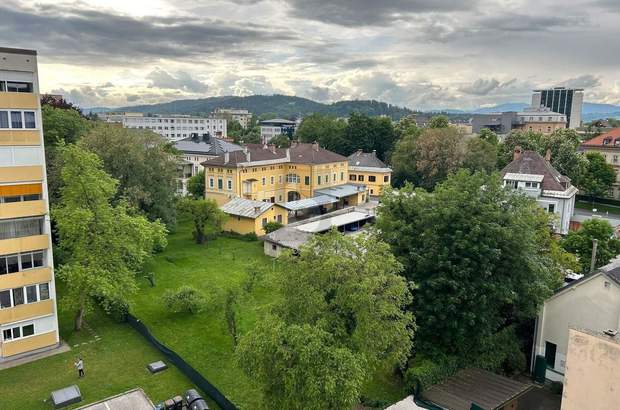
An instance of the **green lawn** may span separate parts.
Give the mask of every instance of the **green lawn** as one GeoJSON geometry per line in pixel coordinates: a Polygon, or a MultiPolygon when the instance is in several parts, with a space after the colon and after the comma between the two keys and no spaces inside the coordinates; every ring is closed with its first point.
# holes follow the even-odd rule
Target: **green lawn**
{"type": "Polygon", "coordinates": [[[616,216],[620,216],[620,207],[606,204],[598,203],[595,202],[594,204],[589,201],[577,200],[575,203],[575,208],[581,209],[589,211],[593,211],[593,209],[596,209],[598,213],[604,214],[607,212],[616,216]]]}
{"type": "MultiPolygon", "coordinates": [[[[232,288],[239,289],[246,276],[246,267],[251,263],[261,263],[269,269],[277,268],[272,259],[264,256],[262,242],[249,242],[227,237],[220,237],[204,245],[196,245],[191,238],[191,230],[189,224],[180,224],[177,232],[169,236],[169,243],[165,252],[155,257],[145,269],[154,273],[156,287],[151,287],[146,280],[141,280],[141,290],[132,303],[132,312],[148,326],[156,337],[183,357],[231,400],[243,409],[256,408],[261,399],[260,393],[250,378],[246,377],[234,362],[232,339],[228,333],[222,306],[225,291],[232,288]],[[201,290],[211,301],[205,311],[195,315],[170,313],[161,302],[161,295],[168,289],[174,289],[185,284],[190,284],[201,290]]],[[[242,294],[238,316],[239,333],[249,331],[261,313],[267,309],[273,298],[266,286],[257,285],[251,294],[242,294]]],[[[391,376],[390,371],[381,371],[365,388],[365,395],[374,399],[393,401],[401,399],[405,394],[398,378],[391,376]]]]}
{"type": "Polygon", "coordinates": [[[78,385],[82,393],[83,402],[70,408],[89,403],[138,387],[142,388],[154,403],[184,392],[194,386],[173,366],[163,372],[151,376],[145,366],[150,362],[163,359],[159,352],[153,348],[136,332],[126,324],[117,324],[100,312],[92,315],[87,319],[89,326],[101,339],[91,343],[94,338],[93,332],[85,329],[78,333],[72,331],[71,315],[62,312],[60,318],[61,336],[72,347],[71,351],[0,371],[0,409],[52,409],[51,402],[44,402],[49,396],[51,391],[74,384],[78,385]],[[86,377],[78,379],[73,363],[79,355],[84,359],[86,377]]]}

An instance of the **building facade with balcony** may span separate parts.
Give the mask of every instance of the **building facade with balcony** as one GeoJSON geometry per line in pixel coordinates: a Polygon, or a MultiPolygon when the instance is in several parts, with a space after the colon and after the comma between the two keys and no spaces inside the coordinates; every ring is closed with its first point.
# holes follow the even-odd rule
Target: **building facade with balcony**
{"type": "Polygon", "coordinates": [[[614,128],[607,132],[582,143],[579,149],[583,153],[593,152],[601,154],[605,158],[606,162],[612,165],[616,175],[616,179],[611,188],[609,194],[609,196],[616,199],[620,199],[620,128],[614,128]]]}
{"type": "Polygon", "coordinates": [[[252,118],[252,113],[247,110],[243,109],[225,108],[218,108],[213,112],[213,116],[215,117],[227,119],[229,118],[234,121],[238,122],[244,129],[248,128],[251,124],[252,118]]]}
{"type": "Polygon", "coordinates": [[[156,115],[148,116],[123,115],[121,119],[123,127],[127,128],[142,129],[150,130],[163,136],[170,140],[175,141],[190,137],[193,135],[203,135],[207,134],[217,138],[227,138],[227,119],[211,117],[175,116],[156,115]]]}
{"type": "Polygon", "coordinates": [[[550,163],[550,151],[545,159],[535,151],[522,151],[520,147],[515,147],[513,161],[506,166],[501,172],[505,186],[520,190],[526,195],[534,198],[541,207],[555,216],[553,226],[554,232],[564,235],[568,233],[570,222],[574,209],[575,199],[578,189],[572,185],[569,178],[560,174],[550,163]]]}
{"type": "Polygon", "coordinates": [[[5,48],[0,48],[0,362],[58,346],[59,341],[49,213],[48,195],[37,67],[37,56],[35,51],[5,48]]]}

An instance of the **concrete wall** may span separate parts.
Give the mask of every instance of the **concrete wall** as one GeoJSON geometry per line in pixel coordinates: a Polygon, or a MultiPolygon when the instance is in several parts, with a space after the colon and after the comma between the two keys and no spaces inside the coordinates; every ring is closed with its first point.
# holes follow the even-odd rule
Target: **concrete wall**
{"type": "Polygon", "coordinates": [[[568,354],[561,410],[611,410],[620,408],[620,340],[606,336],[578,330],[570,329],[569,334],[568,354]]]}
{"type": "Polygon", "coordinates": [[[607,329],[617,329],[620,324],[620,286],[603,275],[599,274],[574,286],[552,297],[545,302],[538,320],[537,335],[535,346],[535,354],[545,356],[545,341],[557,344],[555,369],[547,371],[547,378],[551,380],[562,380],[565,372],[566,358],[568,346],[568,331],[570,327],[577,328],[588,328],[599,331],[607,329]]]}

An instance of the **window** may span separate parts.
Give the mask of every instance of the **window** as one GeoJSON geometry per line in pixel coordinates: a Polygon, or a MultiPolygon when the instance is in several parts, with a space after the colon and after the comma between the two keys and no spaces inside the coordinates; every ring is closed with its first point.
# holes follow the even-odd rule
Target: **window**
{"type": "Polygon", "coordinates": [[[268,223],[267,218],[263,218],[262,221],[262,227],[263,227],[268,223]]]}
{"type": "Polygon", "coordinates": [[[30,111],[26,111],[25,113],[24,111],[24,118],[25,128],[29,129],[33,129],[36,128],[35,117],[35,113],[30,111]]]}
{"type": "Polygon", "coordinates": [[[262,177],[262,184],[263,186],[266,185],[266,178],[264,177],[262,177]]]}
{"type": "Polygon", "coordinates": [[[22,328],[22,337],[25,337],[30,336],[34,334],[34,324],[30,324],[25,326],[22,328]]]}
{"type": "Polygon", "coordinates": [[[357,179],[357,175],[355,174],[350,174],[349,177],[350,181],[356,181],[357,179]]]}
{"type": "Polygon", "coordinates": [[[368,178],[368,182],[376,182],[376,176],[370,175],[368,178]]]}
{"type": "Polygon", "coordinates": [[[549,204],[548,207],[548,212],[550,213],[554,213],[555,211],[555,204],[549,204]]]}
{"type": "Polygon", "coordinates": [[[0,129],[5,129],[9,128],[8,113],[9,112],[4,111],[0,111],[0,129]]]}
{"type": "Polygon", "coordinates": [[[276,219],[278,223],[282,223],[282,215],[277,215],[276,219]]]}
{"type": "Polygon", "coordinates": [[[43,218],[22,218],[24,219],[19,219],[4,221],[0,221],[0,239],[9,239],[43,234],[43,218]]]}
{"type": "Polygon", "coordinates": [[[310,178],[309,176],[305,176],[304,179],[304,184],[308,186],[309,184],[310,186],[310,178]]]}
{"type": "Polygon", "coordinates": [[[232,179],[227,179],[227,188],[228,190],[232,190],[232,179]]]}
{"type": "Polygon", "coordinates": [[[276,177],[272,176],[270,178],[270,183],[272,186],[275,182],[275,178],[276,177]]]}
{"type": "Polygon", "coordinates": [[[214,178],[210,177],[209,180],[209,186],[210,188],[214,188],[214,178]]]}
{"type": "Polygon", "coordinates": [[[545,356],[547,367],[552,368],[556,367],[555,366],[556,350],[557,348],[556,344],[546,341],[545,344],[545,356]]]}
{"type": "Polygon", "coordinates": [[[383,179],[385,183],[389,182],[390,177],[389,175],[385,175],[383,179]]]}
{"type": "Polygon", "coordinates": [[[370,195],[374,195],[374,190],[372,189],[370,189],[370,195]]]}
{"type": "Polygon", "coordinates": [[[26,289],[26,295],[27,303],[33,303],[37,301],[37,288],[36,284],[31,286],[27,286],[26,289]]]}
{"type": "Polygon", "coordinates": [[[505,182],[505,186],[515,189],[518,187],[518,181],[514,180],[506,180],[505,182]]]}
{"type": "Polygon", "coordinates": [[[271,246],[273,251],[276,251],[277,249],[277,245],[273,244],[271,246]]]}
{"type": "Polygon", "coordinates": [[[218,178],[218,189],[221,190],[223,189],[223,182],[222,178],[218,178]]]}
{"type": "Polygon", "coordinates": [[[6,90],[6,83],[4,81],[0,81],[0,92],[5,92],[6,90]]]}
{"type": "Polygon", "coordinates": [[[11,128],[22,128],[23,124],[22,119],[22,113],[19,111],[12,111],[10,112],[11,116],[11,128]]]}
{"type": "Polygon", "coordinates": [[[329,183],[330,178],[329,174],[326,174],[325,177],[325,182],[328,183],[329,183]]]}
{"type": "Polygon", "coordinates": [[[33,93],[33,88],[32,83],[24,82],[7,81],[6,86],[6,90],[9,92],[33,93]]]}
{"type": "Polygon", "coordinates": [[[317,185],[321,185],[321,177],[319,174],[317,177],[317,185]]]}
{"type": "Polygon", "coordinates": [[[300,182],[300,178],[299,175],[295,174],[287,174],[286,177],[286,182],[289,183],[294,183],[296,184],[300,182]]]}
{"type": "Polygon", "coordinates": [[[358,177],[358,181],[363,182],[364,180],[364,175],[359,175],[358,177]]]}
{"type": "Polygon", "coordinates": [[[0,291],[0,308],[7,308],[11,307],[11,298],[10,291],[8,290],[2,290],[4,291],[0,291]]]}
{"type": "Polygon", "coordinates": [[[341,172],[340,175],[340,181],[344,181],[344,172],[341,172]]]}

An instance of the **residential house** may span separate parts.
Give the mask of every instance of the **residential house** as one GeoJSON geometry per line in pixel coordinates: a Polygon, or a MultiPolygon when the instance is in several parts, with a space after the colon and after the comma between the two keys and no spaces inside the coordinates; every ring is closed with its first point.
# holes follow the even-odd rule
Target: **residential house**
{"type": "Polygon", "coordinates": [[[544,356],[546,360],[546,378],[555,381],[563,381],[567,370],[567,357],[570,328],[586,328],[598,332],[602,332],[608,329],[618,329],[620,325],[620,261],[616,260],[592,274],[588,275],[565,286],[545,301],[537,319],[533,350],[532,371],[534,370],[534,356],[544,356]]]}
{"type": "Polygon", "coordinates": [[[13,359],[59,346],[59,339],[48,197],[42,120],[41,113],[36,51],[0,47],[0,362],[13,359]]]}
{"type": "Polygon", "coordinates": [[[367,187],[367,191],[371,197],[377,197],[381,195],[383,188],[391,185],[391,179],[392,169],[388,167],[385,163],[378,158],[375,150],[371,153],[365,153],[360,149],[348,157],[349,169],[349,181],[354,184],[362,184],[367,187]]]}
{"type": "Polygon", "coordinates": [[[616,174],[616,179],[611,188],[609,194],[609,196],[616,199],[620,199],[620,128],[614,128],[609,131],[582,143],[579,150],[586,153],[592,152],[601,154],[605,158],[606,162],[612,165],[616,174]]]}
{"type": "Polygon", "coordinates": [[[129,116],[125,115],[121,117],[123,127],[129,128],[150,130],[163,136],[170,140],[175,141],[190,137],[195,134],[201,135],[208,134],[218,138],[227,138],[227,119],[211,117],[213,116],[200,117],[184,115],[162,115],[140,116],[129,116]]]}
{"type": "Polygon", "coordinates": [[[567,362],[562,397],[561,410],[602,410],[617,409],[620,405],[620,355],[620,335],[615,331],[595,331],[584,329],[569,329],[567,362]]]}
{"type": "Polygon", "coordinates": [[[277,222],[285,225],[288,221],[288,211],[279,205],[268,202],[257,201],[241,198],[235,198],[222,206],[221,209],[228,217],[223,227],[223,231],[229,231],[244,234],[254,233],[258,236],[266,234],[264,229],[265,225],[270,222],[277,222]]]}
{"type": "Polygon", "coordinates": [[[574,211],[575,197],[578,191],[571,183],[569,178],[560,174],[550,163],[550,151],[545,159],[535,151],[522,151],[520,147],[515,147],[513,161],[506,166],[501,172],[505,186],[520,190],[527,195],[535,199],[542,208],[555,215],[556,219],[553,227],[555,232],[563,235],[568,234],[571,217],[574,211]]]}

